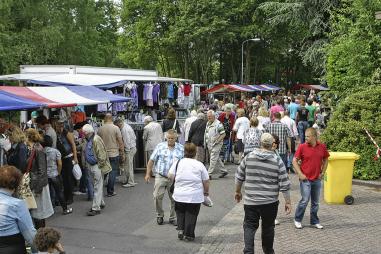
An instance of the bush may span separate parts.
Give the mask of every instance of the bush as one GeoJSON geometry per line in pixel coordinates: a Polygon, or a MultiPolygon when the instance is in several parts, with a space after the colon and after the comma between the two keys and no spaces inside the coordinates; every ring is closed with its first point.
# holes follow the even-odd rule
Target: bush
{"type": "Polygon", "coordinates": [[[327,146],[330,151],[355,152],[361,156],[359,160],[355,163],[354,177],[367,180],[380,178],[381,172],[381,158],[378,160],[374,160],[376,148],[364,130],[365,127],[371,134],[379,145],[381,140],[380,136],[381,132],[381,86],[369,86],[360,91],[348,96],[347,98],[340,102],[328,124],[327,128],[322,135],[322,140],[327,146]]]}

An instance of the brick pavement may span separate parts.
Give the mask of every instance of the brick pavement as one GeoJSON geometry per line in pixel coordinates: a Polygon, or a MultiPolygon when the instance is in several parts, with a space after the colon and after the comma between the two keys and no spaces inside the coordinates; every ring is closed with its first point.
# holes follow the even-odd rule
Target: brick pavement
{"type": "MultiPolygon", "coordinates": [[[[274,247],[276,253],[290,253],[305,254],[332,253],[332,254],[363,253],[372,254],[381,253],[381,190],[373,188],[361,186],[353,186],[353,195],[355,199],[355,203],[351,206],[343,205],[328,205],[323,200],[323,193],[322,191],[319,215],[320,219],[325,228],[321,230],[309,227],[309,207],[307,208],[305,217],[303,221],[305,227],[300,230],[295,229],[293,223],[293,216],[296,205],[300,198],[298,182],[296,175],[291,175],[292,185],[291,197],[292,197],[293,210],[290,216],[286,216],[281,208],[285,207],[284,206],[283,198],[280,194],[280,203],[278,217],[281,224],[276,226],[275,241],[274,247]]],[[[211,253],[242,253],[243,247],[243,231],[242,227],[243,217],[243,204],[237,204],[224,218],[203,237],[202,245],[198,253],[202,254],[211,253]]],[[[261,233],[259,228],[256,234],[255,243],[255,247],[256,253],[262,253],[260,238],[261,233]]]]}

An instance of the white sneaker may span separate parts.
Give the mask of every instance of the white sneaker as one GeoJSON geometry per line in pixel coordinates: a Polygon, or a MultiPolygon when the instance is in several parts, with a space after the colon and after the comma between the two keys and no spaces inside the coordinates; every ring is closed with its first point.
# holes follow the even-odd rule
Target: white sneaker
{"type": "Polygon", "coordinates": [[[294,221],[294,224],[297,229],[302,229],[302,225],[301,222],[294,221]]]}
{"type": "Polygon", "coordinates": [[[132,184],[123,184],[125,185],[121,185],[126,188],[134,187],[136,185],[132,184]]]}
{"type": "Polygon", "coordinates": [[[279,225],[280,224],[279,220],[275,219],[275,223],[274,221],[275,225],[279,225]]]}
{"type": "Polygon", "coordinates": [[[312,226],[318,229],[323,229],[323,226],[320,224],[316,224],[312,225],[312,226]]]}

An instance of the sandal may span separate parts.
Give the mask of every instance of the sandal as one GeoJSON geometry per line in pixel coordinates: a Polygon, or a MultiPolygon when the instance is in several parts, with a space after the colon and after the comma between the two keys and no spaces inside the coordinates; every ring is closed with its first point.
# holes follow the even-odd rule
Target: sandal
{"type": "Polygon", "coordinates": [[[73,212],[73,208],[69,208],[63,211],[63,215],[71,214],[73,212]]]}

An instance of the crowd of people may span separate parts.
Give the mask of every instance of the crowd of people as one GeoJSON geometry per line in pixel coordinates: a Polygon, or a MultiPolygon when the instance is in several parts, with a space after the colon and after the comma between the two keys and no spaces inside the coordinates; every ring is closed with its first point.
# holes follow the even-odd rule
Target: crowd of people
{"type": "MultiPolygon", "coordinates": [[[[144,118],[143,142],[147,168],[144,179],[148,182],[155,177],[153,194],[157,225],[162,225],[164,220],[163,198],[167,191],[171,204],[168,221],[177,227],[179,239],[190,241],[195,240],[195,227],[201,204],[212,206],[208,186],[218,172],[218,178],[225,178],[229,173],[224,164],[235,161],[239,166],[235,174],[236,182],[235,198],[238,202],[242,199],[241,188],[245,181],[245,220],[244,225],[245,253],[253,253],[254,236],[260,217],[262,221],[263,247],[265,253],[273,253],[274,228],[278,207],[278,191],[283,192],[286,204],[286,212],[291,213],[289,173],[298,173],[302,197],[295,215],[295,227],[300,228],[306,206],[311,198],[311,223],[317,228],[322,228],[317,216],[320,188],[320,180],[325,170],[328,153],[324,145],[317,141],[319,133],[324,126],[319,107],[319,101],[314,94],[310,97],[287,95],[264,97],[243,98],[237,104],[218,100],[193,110],[183,126],[176,117],[176,110],[168,108],[166,118],[161,125],[150,116],[144,118]]],[[[105,115],[103,124],[99,128],[86,122],[70,127],[67,120],[53,119],[33,113],[30,128],[23,130],[16,126],[9,127],[8,134],[12,147],[7,153],[5,166],[0,168],[0,224],[9,229],[0,232],[0,247],[12,253],[25,253],[25,241],[36,251],[38,246],[44,246],[42,251],[57,250],[63,254],[63,247],[59,244],[60,234],[53,230],[45,227],[45,220],[54,214],[54,207],[60,205],[64,216],[72,213],[73,194],[84,193],[92,204],[87,216],[97,216],[106,206],[104,196],[111,197],[117,195],[115,188],[116,180],[119,175],[123,187],[130,188],[136,185],[133,162],[137,149],[136,133],[127,122],[110,114],[105,115]],[[81,175],[77,180],[72,171],[78,164],[81,169],[81,175]],[[38,232],[53,239],[48,241],[37,237],[38,232]],[[12,216],[5,215],[4,210],[12,216]]]]}

